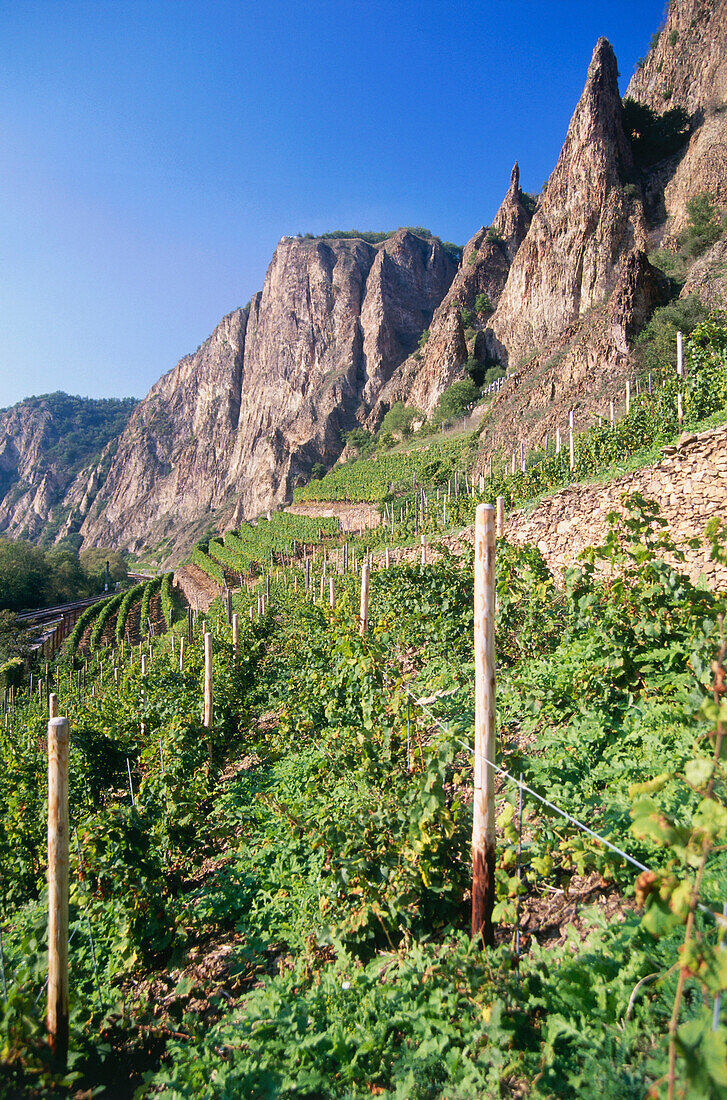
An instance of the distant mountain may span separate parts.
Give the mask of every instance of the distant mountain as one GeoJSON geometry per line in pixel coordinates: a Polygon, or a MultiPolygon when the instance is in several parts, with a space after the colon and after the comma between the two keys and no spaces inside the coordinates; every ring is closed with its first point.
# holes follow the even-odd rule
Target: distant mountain
{"type": "Polygon", "coordinates": [[[8,409],[0,410],[0,530],[7,535],[47,542],[77,532],[90,502],[95,496],[111,463],[112,453],[138,401],[134,399],[89,399],[58,392],[27,399],[8,409]]]}

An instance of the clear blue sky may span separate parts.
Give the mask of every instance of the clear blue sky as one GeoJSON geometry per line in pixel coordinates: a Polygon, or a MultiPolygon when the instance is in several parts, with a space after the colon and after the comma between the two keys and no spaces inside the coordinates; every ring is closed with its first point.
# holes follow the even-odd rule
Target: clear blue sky
{"type": "Polygon", "coordinates": [[[557,2],[402,0],[232,2],[227,0],[0,0],[0,407],[55,388],[91,396],[143,396],[156,379],[205,339],[225,313],[246,302],[259,287],[280,236],[340,228],[385,229],[415,223],[459,244],[492,219],[517,158],[525,190],[538,191],[555,164],[597,37],[605,34],[619,57],[622,91],[663,15],[663,0],[564,0],[557,2]]]}

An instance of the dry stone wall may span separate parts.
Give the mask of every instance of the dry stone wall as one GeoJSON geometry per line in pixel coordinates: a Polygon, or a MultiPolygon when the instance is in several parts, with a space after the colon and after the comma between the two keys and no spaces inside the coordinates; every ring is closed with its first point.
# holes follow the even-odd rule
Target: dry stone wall
{"type": "Polygon", "coordinates": [[[695,582],[702,575],[712,588],[727,589],[727,569],[709,560],[709,548],[690,549],[685,544],[694,537],[703,539],[706,523],[717,514],[727,522],[727,424],[696,435],[683,435],[675,448],[665,448],[665,457],[656,464],[623,476],[606,484],[578,484],[562,489],[530,510],[520,509],[510,514],[506,522],[506,538],[516,544],[534,543],[538,546],[549,566],[557,575],[575,560],[584,547],[602,542],[607,530],[606,516],[622,507],[623,492],[637,493],[657,503],[674,542],[685,551],[687,561],[682,567],[695,582]]]}

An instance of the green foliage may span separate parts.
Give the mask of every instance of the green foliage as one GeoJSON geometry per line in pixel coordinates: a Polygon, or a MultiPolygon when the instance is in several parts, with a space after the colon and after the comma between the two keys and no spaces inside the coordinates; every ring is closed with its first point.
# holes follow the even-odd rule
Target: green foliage
{"type": "Polygon", "coordinates": [[[66,546],[43,549],[21,540],[13,541],[7,538],[0,538],[0,607],[16,611],[72,602],[103,592],[104,566],[99,567],[99,560],[113,559],[112,579],[123,580],[126,576],[125,562],[120,554],[102,550],[88,551],[81,555],[66,546]]]}
{"type": "Polygon", "coordinates": [[[72,653],[76,650],[86,629],[101,613],[105,605],[111,601],[114,597],[108,597],[104,600],[101,600],[91,605],[82,612],[75,624],[68,639],[68,646],[72,653]]]}
{"type": "Polygon", "coordinates": [[[149,632],[149,625],[151,610],[151,599],[159,592],[162,585],[163,577],[159,576],[148,581],[144,586],[142,597],[140,612],[140,619],[139,630],[143,636],[149,632]]]}
{"type": "Polygon", "coordinates": [[[680,246],[688,257],[695,258],[703,254],[722,236],[727,228],[727,213],[720,211],[716,205],[714,196],[708,192],[704,192],[690,199],[687,204],[688,222],[687,227],[680,237],[680,246]]]}
{"type": "Polygon", "coordinates": [[[118,610],[123,600],[123,594],[119,594],[104,602],[100,612],[94,621],[93,628],[90,635],[89,644],[92,650],[97,648],[100,644],[107,625],[110,619],[118,610]]]}
{"type": "Polygon", "coordinates": [[[117,647],[125,639],[126,633],[126,625],[129,612],[134,604],[140,600],[145,587],[143,581],[127,590],[124,594],[119,607],[116,620],[115,633],[115,639],[117,647]]]}
{"type": "Polygon", "coordinates": [[[319,480],[324,476],[326,472],[326,468],[323,463],[317,462],[313,464],[311,471],[311,479],[315,480],[319,480]]]}
{"type": "Polygon", "coordinates": [[[483,292],[476,296],[474,306],[475,312],[481,315],[492,313],[494,311],[494,307],[488,295],[483,292]]]}
{"type": "Polygon", "coordinates": [[[485,241],[489,243],[501,245],[505,243],[499,231],[494,227],[489,227],[485,236],[485,241]]]}
{"type": "Polygon", "coordinates": [[[429,338],[429,329],[425,328],[420,335],[417,342],[417,346],[420,350],[424,348],[429,338]]]}
{"type": "Polygon", "coordinates": [[[5,610],[0,610],[0,663],[7,661],[10,657],[24,657],[28,652],[30,640],[27,630],[18,623],[15,613],[5,610]]]}
{"type": "Polygon", "coordinates": [[[411,433],[412,423],[417,420],[424,419],[424,414],[419,410],[411,406],[407,406],[402,402],[396,402],[384,417],[377,438],[378,443],[381,433],[389,433],[398,435],[402,439],[408,437],[411,433]]]}
{"type": "Polygon", "coordinates": [[[683,299],[678,299],[656,310],[637,338],[635,344],[636,354],[643,369],[650,372],[656,377],[661,377],[676,367],[676,335],[678,330],[688,335],[696,325],[706,318],[706,311],[697,296],[693,294],[683,299]]]}
{"type": "Polygon", "coordinates": [[[623,101],[623,123],[626,134],[630,140],[635,162],[641,166],[648,166],[679,151],[688,139],[690,131],[690,121],[688,113],[681,107],[673,108],[659,115],[646,105],[628,98],[623,101]]]}
{"type": "Polygon", "coordinates": [[[473,380],[470,378],[452,383],[442,394],[432,415],[432,423],[437,426],[460,417],[468,405],[472,404],[479,397],[479,391],[473,380]]]}
{"type": "Polygon", "coordinates": [[[358,427],[342,434],[342,438],[345,444],[354,448],[359,457],[363,458],[368,456],[373,450],[375,446],[375,439],[374,435],[365,429],[358,427]]]}
{"type": "Polygon", "coordinates": [[[163,575],[160,589],[162,610],[167,628],[171,629],[174,623],[176,609],[172,585],[173,578],[174,574],[170,572],[163,575]]]}
{"type": "Polygon", "coordinates": [[[189,560],[201,569],[219,585],[224,587],[226,582],[224,571],[221,566],[203,551],[196,547],[189,560]]]}

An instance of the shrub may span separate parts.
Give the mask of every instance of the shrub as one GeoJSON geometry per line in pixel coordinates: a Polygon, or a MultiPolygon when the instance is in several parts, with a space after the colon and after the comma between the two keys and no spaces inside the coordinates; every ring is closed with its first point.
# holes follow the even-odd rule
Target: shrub
{"type": "Polygon", "coordinates": [[[452,384],[441,396],[432,417],[432,422],[436,425],[458,418],[467,406],[477,399],[479,393],[478,388],[470,377],[452,384]]]}
{"type": "Polygon", "coordinates": [[[643,369],[658,375],[667,371],[671,372],[676,364],[676,331],[681,331],[686,335],[690,333],[698,323],[705,319],[706,311],[699,298],[694,294],[682,299],[678,299],[656,310],[651,319],[639,335],[635,343],[636,355],[643,369]]]}
{"type": "Polygon", "coordinates": [[[478,314],[486,314],[494,311],[494,307],[489,297],[486,293],[479,293],[475,299],[474,308],[478,314]]]}
{"type": "Polygon", "coordinates": [[[375,440],[373,434],[362,428],[356,428],[342,434],[344,443],[355,448],[360,458],[368,455],[373,451],[375,444],[375,440]]]}
{"type": "Polygon", "coordinates": [[[647,106],[628,98],[623,101],[623,127],[630,141],[634,158],[637,164],[643,166],[652,164],[678,151],[689,137],[690,127],[689,114],[681,107],[675,107],[659,115],[647,106]]]}
{"type": "Polygon", "coordinates": [[[386,414],[383,420],[377,441],[381,440],[381,435],[393,435],[397,432],[401,439],[411,434],[411,425],[416,420],[424,418],[424,414],[416,408],[407,406],[402,402],[396,402],[386,414]]]}
{"type": "Polygon", "coordinates": [[[720,238],[727,227],[727,217],[721,213],[715,204],[713,195],[708,192],[703,192],[689,200],[687,204],[688,220],[688,226],[680,238],[680,244],[687,256],[693,258],[700,256],[720,238]]]}

